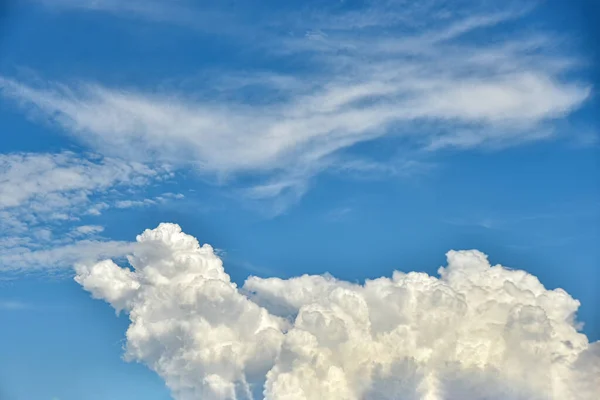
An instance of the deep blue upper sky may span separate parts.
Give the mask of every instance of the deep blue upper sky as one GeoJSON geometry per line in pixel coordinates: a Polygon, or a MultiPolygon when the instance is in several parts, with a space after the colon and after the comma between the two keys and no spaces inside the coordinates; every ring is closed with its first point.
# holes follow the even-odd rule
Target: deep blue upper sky
{"type": "Polygon", "coordinates": [[[237,283],[250,275],[286,277],[327,272],[350,282],[390,275],[393,270],[435,272],[449,249],[479,249],[495,263],[529,271],[549,288],[561,287],[581,301],[579,317],[590,340],[599,340],[600,228],[599,101],[595,89],[600,82],[598,8],[593,1],[549,1],[525,7],[520,2],[501,7],[466,1],[417,6],[347,1],[324,8],[320,2],[213,2],[201,7],[190,1],[132,1],[126,6],[117,1],[23,0],[3,7],[0,46],[0,399],[167,399],[168,393],[160,380],[141,366],[121,362],[121,341],[128,322],[85,293],[70,277],[73,261],[102,254],[115,256],[142,231],[164,221],[179,223],[184,231],[220,250],[228,272],[237,283]]]}

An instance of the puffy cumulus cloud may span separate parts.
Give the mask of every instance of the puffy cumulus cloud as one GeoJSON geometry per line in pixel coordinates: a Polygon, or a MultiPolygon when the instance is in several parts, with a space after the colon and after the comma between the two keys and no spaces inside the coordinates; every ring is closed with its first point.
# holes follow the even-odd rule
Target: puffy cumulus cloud
{"type": "Polygon", "coordinates": [[[287,323],[284,319],[274,316],[243,295],[225,272],[221,261],[209,245],[199,246],[196,239],[181,232],[179,225],[163,224],[154,230],[147,230],[137,238],[139,245],[129,258],[133,271],[119,267],[110,260],[91,265],[78,265],[76,280],[95,297],[108,301],[118,311],[125,310],[130,314],[131,324],[127,332],[126,359],[143,361],[163,377],[178,399],[218,399],[253,398],[261,393],[266,373],[272,368],[282,344],[287,323]]]}
{"type": "MultiPolygon", "coordinates": [[[[406,398],[444,399],[483,398],[505,399],[592,398],[592,392],[580,392],[577,383],[588,372],[572,368],[582,355],[591,351],[586,337],[577,332],[574,320],[579,303],[562,290],[547,291],[536,278],[523,271],[513,271],[500,266],[490,266],[485,255],[476,251],[448,252],[448,267],[439,269],[440,279],[420,273],[395,273],[391,279],[381,278],[356,286],[330,278],[305,276],[290,280],[249,278],[246,289],[255,292],[254,300],[280,315],[284,305],[288,314],[295,316],[294,328],[288,332],[279,361],[270,372],[266,388],[267,397],[309,399],[330,391],[345,394],[337,398],[392,399],[403,393],[406,398]],[[298,395],[285,397],[295,389],[298,395]]],[[[588,375],[589,379],[600,389],[598,375],[588,375]]],[[[590,357],[590,364],[598,367],[600,359],[590,357]]]]}
{"type": "Polygon", "coordinates": [[[132,269],[120,267],[111,261],[78,265],[76,280],[95,297],[109,302],[116,310],[128,312],[132,323],[127,331],[126,359],[143,362],[163,377],[177,399],[349,399],[595,399],[600,387],[600,343],[589,343],[587,337],[579,332],[575,316],[580,303],[561,289],[547,290],[534,275],[488,263],[487,256],[475,250],[447,252],[448,265],[439,269],[437,277],[415,272],[394,272],[391,278],[383,277],[358,285],[326,276],[304,276],[288,279],[250,277],[241,289],[232,283],[210,245],[200,246],[196,239],[181,232],[178,225],[162,224],[157,228],[143,232],[129,259],[132,269]]]}

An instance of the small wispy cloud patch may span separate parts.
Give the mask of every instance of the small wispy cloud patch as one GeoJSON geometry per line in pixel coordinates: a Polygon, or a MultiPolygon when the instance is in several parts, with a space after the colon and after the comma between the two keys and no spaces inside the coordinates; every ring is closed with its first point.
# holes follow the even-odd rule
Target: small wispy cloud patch
{"type": "Polygon", "coordinates": [[[242,31],[241,21],[234,18],[231,11],[224,11],[218,6],[222,3],[205,1],[199,3],[193,0],[130,0],[126,1],[114,0],[24,0],[30,3],[32,7],[40,6],[52,13],[96,13],[121,19],[131,25],[132,22],[144,22],[152,24],[163,24],[199,32],[217,33],[234,37],[242,31]]]}
{"type": "Polygon", "coordinates": [[[73,233],[77,235],[87,235],[100,233],[104,230],[104,226],[94,225],[81,225],[83,226],[79,226],[72,230],[73,233]]]}
{"type": "Polygon", "coordinates": [[[108,0],[28,0],[32,3],[38,3],[52,10],[60,10],[62,11],[73,10],[93,12],[104,12],[122,16],[135,16],[154,21],[171,22],[177,22],[182,23],[189,21],[191,9],[185,0],[166,1],[162,0],[132,0],[128,1],[108,0]]]}
{"type": "Polygon", "coordinates": [[[5,273],[32,273],[40,271],[68,276],[73,266],[81,262],[88,262],[108,257],[118,259],[133,251],[132,243],[117,241],[95,240],[65,240],[49,243],[41,243],[25,238],[26,242],[23,246],[0,247],[0,272],[5,273]]]}
{"type": "Polygon", "coordinates": [[[141,207],[150,205],[154,205],[156,203],[154,200],[150,199],[145,199],[143,200],[126,200],[118,201],[115,203],[115,207],[121,209],[128,208],[141,207]]]}
{"type": "Polygon", "coordinates": [[[185,197],[182,193],[173,193],[167,192],[153,198],[147,198],[140,200],[119,200],[114,203],[114,207],[121,209],[133,208],[151,206],[167,202],[170,200],[179,200],[185,197]]]}
{"type": "MultiPolygon", "coordinates": [[[[147,186],[170,178],[172,174],[167,166],[149,166],[136,162],[90,155],[80,155],[70,152],[56,153],[22,153],[0,154],[0,271],[21,269],[64,266],[70,267],[77,259],[89,259],[104,254],[119,255],[121,245],[117,242],[104,242],[98,235],[103,232],[104,226],[80,223],[83,219],[100,215],[104,211],[112,207],[119,207],[115,197],[123,193],[133,197],[137,191],[143,193],[147,186]]],[[[162,202],[178,198],[169,194],[162,202]]]]}
{"type": "Polygon", "coordinates": [[[393,159],[385,162],[353,157],[354,158],[340,159],[331,167],[330,171],[339,175],[356,179],[387,179],[397,177],[408,177],[421,176],[430,172],[437,166],[431,162],[426,162],[414,160],[393,159]]]}
{"type": "Polygon", "coordinates": [[[331,222],[338,222],[342,221],[347,218],[354,211],[352,207],[340,207],[334,209],[325,214],[325,219],[331,222]]]}
{"type": "Polygon", "coordinates": [[[0,299],[0,310],[15,311],[27,310],[31,307],[30,305],[24,302],[12,300],[4,300],[0,299]]]}
{"type": "Polygon", "coordinates": [[[26,207],[39,217],[43,216],[49,218],[59,215],[66,215],[66,219],[77,217],[66,213],[80,205],[85,206],[90,202],[89,196],[119,186],[144,186],[154,179],[159,179],[169,174],[165,169],[154,169],[137,162],[127,162],[116,159],[96,156],[81,156],[71,152],[61,153],[24,153],[0,154],[0,209],[5,210],[26,207]]]}

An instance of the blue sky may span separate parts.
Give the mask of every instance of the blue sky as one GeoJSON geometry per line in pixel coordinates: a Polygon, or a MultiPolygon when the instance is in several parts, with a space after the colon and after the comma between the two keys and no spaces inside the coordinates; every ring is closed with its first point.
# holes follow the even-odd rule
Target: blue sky
{"type": "Polygon", "coordinates": [[[21,400],[170,399],[162,380],[142,365],[120,360],[128,319],[88,295],[73,279],[73,264],[128,254],[136,235],[163,222],[177,223],[187,233],[216,248],[233,280],[240,284],[250,275],[287,278],[298,275],[327,273],[351,282],[391,275],[393,270],[420,271],[435,275],[448,250],[477,249],[489,255],[491,262],[528,271],[550,289],[560,287],[582,303],[577,315],[590,342],[600,339],[599,296],[600,272],[600,126],[596,88],[600,78],[596,43],[600,37],[592,16],[600,10],[589,1],[505,2],[420,2],[418,6],[403,2],[342,1],[325,6],[320,2],[252,2],[130,1],[23,0],[4,6],[0,44],[0,398],[21,400]]]}

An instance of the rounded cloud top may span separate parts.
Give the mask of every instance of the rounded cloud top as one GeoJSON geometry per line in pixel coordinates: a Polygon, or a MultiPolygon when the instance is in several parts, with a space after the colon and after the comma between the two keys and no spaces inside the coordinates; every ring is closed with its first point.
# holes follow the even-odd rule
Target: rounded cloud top
{"type": "Polygon", "coordinates": [[[297,400],[328,399],[352,400],[399,399],[595,399],[600,389],[600,343],[591,343],[577,330],[576,315],[579,303],[561,289],[547,290],[534,275],[488,263],[487,256],[476,250],[447,252],[448,266],[439,269],[439,278],[416,272],[394,272],[391,278],[383,277],[358,285],[326,276],[304,276],[288,279],[250,277],[239,290],[224,270],[222,262],[209,245],[202,245],[174,224],[163,224],[136,237],[138,243],[129,259],[132,269],[120,267],[110,260],[78,266],[76,280],[96,298],[104,299],[118,311],[128,311],[131,323],[127,331],[126,359],[143,362],[165,379],[176,399],[244,399],[297,400]]]}

